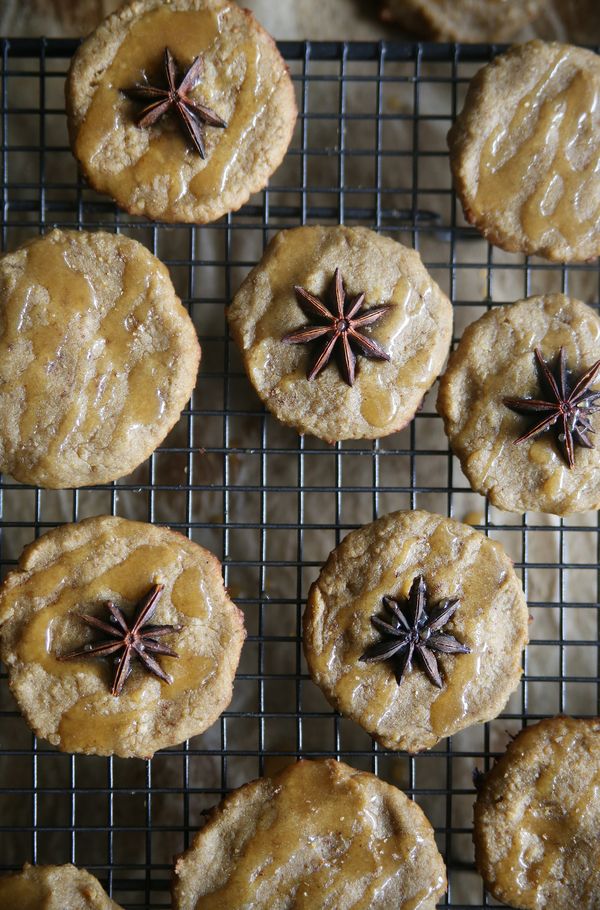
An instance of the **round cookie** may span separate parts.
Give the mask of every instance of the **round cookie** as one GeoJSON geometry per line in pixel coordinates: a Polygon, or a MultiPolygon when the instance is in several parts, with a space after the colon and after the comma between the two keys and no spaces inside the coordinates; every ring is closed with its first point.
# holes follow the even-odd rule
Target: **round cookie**
{"type": "Polygon", "coordinates": [[[139,243],[122,235],[54,230],[0,259],[0,469],[22,482],[57,488],[106,483],[130,473],[154,451],[176,422],[194,387],[201,354],[194,326],[177,297],[165,266],[139,243]]]}
{"type": "Polygon", "coordinates": [[[89,183],[100,192],[108,194],[127,212],[169,222],[207,223],[241,207],[252,194],[262,189],[285,155],[293,133],[297,111],[293,86],[286,66],[274,42],[248,11],[224,0],[132,0],[108,17],[76,51],[66,83],[66,100],[71,146],[89,183]],[[138,91],[139,102],[123,92],[147,83],[159,89],[169,84],[163,62],[166,47],[172,54],[178,70],[174,84],[178,89],[196,57],[200,57],[199,69],[184,86],[184,99],[210,113],[189,133],[183,122],[197,119],[197,108],[179,115],[175,104],[154,122],[137,126],[141,114],[154,99],[138,91]],[[204,158],[191,137],[200,133],[204,158]]]}
{"type": "Polygon", "coordinates": [[[350,533],[331,554],[310,590],[303,623],[305,653],[311,677],[335,708],[358,723],[385,748],[415,752],[433,747],[439,740],[469,726],[497,717],[521,677],[521,654],[528,638],[528,612],[522,588],[504,548],[469,526],[425,511],[396,511],[350,533]],[[432,645],[436,651],[413,655],[413,666],[400,673],[408,649],[373,661],[372,654],[385,647],[390,626],[398,625],[385,603],[393,597],[413,627],[411,612],[403,603],[418,578],[424,578],[428,618],[433,619],[448,600],[458,599],[458,607],[437,630],[420,623],[421,641],[434,632],[443,634],[443,640],[432,645]],[[422,661],[426,657],[441,677],[435,684],[422,661]],[[460,653],[447,640],[449,635],[470,653],[460,653]]]}
{"type": "Polygon", "coordinates": [[[600,148],[600,58],[594,52],[568,45],[537,40],[511,48],[480,70],[470,84],[464,106],[448,134],[450,161],[457,193],[467,218],[490,242],[508,251],[539,255],[554,261],[576,262],[591,259],[600,254],[600,176],[597,165],[600,148]]]}
{"type": "Polygon", "coordinates": [[[176,860],[173,889],[173,910],[209,910],[226,907],[230,910],[320,910],[328,906],[340,910],[363,907],[373,910],[433,910],[446,888],[445,866],[436,846],[433,829],[420,808],[403,793],[370,773],[360,772],[343,763],[330,760],[310,761],[300,760],[273,777],[259,778],[232,792],[212,812],[205,827],[196,835],[193,845],[176,860]]]}
{"type": "Polygon", "coordinates": [[[281,422],[330,442],[343,439],[378,438],[399,430],[411,420],[440,371],[450,348],[453,307],[425,269],[417,252],[364,228],[310,226],[284,231],[274,237],[262,258],[240,287],[227,314],[234,341],[239,346],[250,381],[266,406],[281,422]],[[386,357],[375,359],[355,344],[356,367],[353,385],[349,385],[339,340],[330,359],[314,379],[307,376],[331,335],[306,343],[286,343],[286,339],[308,325],[323,326],[323,318],[308,309],[295,287],[304,289],[333,314],[337,313],[333,292],[337,269],[343,281],[347,313],[358,303],[358,295],[365,295],[357,316],[368,319],[381,308],[376,320],[358,327],[369,345],[375,344],[386,357]]]}
{"type": "Polygon", "coordinates": [[[600,826],[600,718],[580,720],[562,716],[544,720],[523,730],[508,746],[506,752],[480,783],[474,814],[474,834],[476,865],[490,893],[498,900],[520,910],[597,910],[600,906],[600,848],[598,837],[600,826]]]}
{"type": "Polygon", "coordinates": [[[69,910],[122,910],[119,906],[110,899],[96,878],[86,871],[69,864],[60,866],[37,866],[25,864],[22,872],[0,877],[0,910],[69,910]]]}
{"type": "Polygon", "coordinates": [[[480,42],[499,42],[508,40],[520,29],[539,14],[544,0],[384,0],[382,18],[386,21],[395,21],[405,28],[417,34],[437,41],[480,42]]]}
{"type": "MultiPolygon", "coordinates": [[[[518,439],[546,415],[519,416],[504,404],[505,397],[527,397],[547,399],[550,395],[542,386],[534,352],[536,346],[551,367],[561,348],[565,349],[567,366],[573,373],[573,381],[600,359],[600,321],[594,311],[584,303],[560,294],[534,297],[491,310],[467,328],[440,381],[437,405],[452,447],[473,489],[489,497],[490,502],[503,510],[519,512],[530,510],[560,515],[600,508],[600,448],[574,447],[574,467],[569,466],[558,444],[555,430],[515,444],[518,439]]],[[[600,430],[600,422],[594,411],[588,411],[593,426],[600,430]]]]}
{"type": "Polygon", "coordinates": [[[7,668],[9,686],[23,714],[36,734],[67,752],[149,758],[156,750],[167,748],[205,731],[219,716],[231,701],[233,681],[244,638],[243,616],[228,597],[223,585],[220,562],[210,552],[170,529],[103,515],[58,528],[33,541],[23,552],[17,569],[8,575],[0,591],[0,655],[7,668]],[[155,655],[162,671],[172,677],[171,683],[159,680],[138,658],[131,662],[131,673],[118,696],[110,693],[116,669],[110,660],[86,654],[76,659],[64,659],[100,640],[81,616],[85,614],[106,622],[111,600],[131,622],[133,610],[156,585],[164,585],[152,623],[179,627],[159,640],[179,656],[155,655]]]}

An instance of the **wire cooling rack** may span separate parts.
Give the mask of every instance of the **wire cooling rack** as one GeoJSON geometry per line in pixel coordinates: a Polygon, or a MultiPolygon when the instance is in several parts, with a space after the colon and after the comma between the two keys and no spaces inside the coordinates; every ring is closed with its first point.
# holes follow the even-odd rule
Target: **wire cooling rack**
{"type": "Polygon", "coordinates": [[[2,247],[8,250],[53,225],[122,231],[143,242],[168,265],[178,291],[195,321],[203,347],[203,364],[193,402],[163,446],[132,476],[109,486],[56,493],[22,486],[5,477],[0,484],[3,571],[14,565],[22,547],[49,527],[94,514],[111,513],[171,525],[213,550],[223,561],[227,585],[245,614],[248,634],[230,708],[208,733],[145,762],[62,755],[32,736],[9,694],[5,674],[0,676],[0,870],[17,869],[23,862],[74,863],[94,871],[116,900],[128,908],[168,908],[171,858],[188,844],[206,812],[228,789],[281,767],[298,756],[336,756],[398,785],[421,804],[433,824],[449,870],[449,890],[441,906],[477,909],[493,905],[474,869],[471,839],[474,768],[485,770],[522,724],[561,711],[583,715],[600,713],[598,521],[595,513],[562,520],[540,515],[516,516],[496,511],[471,492],[448,448],[431,394],[409,428],[384,440],[328,446],[279,426],[258,404],[228,338],[223,308],[276,230],[305,223],[364,224],[419,249],[430,271],[455,304],[455,336],[489,307],[542,291],[563,291],[598,305],[597,265],[558,266],[493,250],[465,223],[451,187],[444,135],[461,104],[470,76],[499,49],[492,47],[400,44],[284,43],[301,111],[290,152],[268,188],[239,211],[208,227],[163,226],[127,216],[82,184],[67,144],[62,86],[74,41],[16,40],[2,42],[2,247]],[[300,646],[300,621],[307,590],[331,548],[351,529],[393,509],[422,507],[468,521],[503,543],[522,578],[534,622],[521,685],[498,720],[467,730],[417,758],[381,750],[356,725],[334,714],[307,675],[300,646]]]}

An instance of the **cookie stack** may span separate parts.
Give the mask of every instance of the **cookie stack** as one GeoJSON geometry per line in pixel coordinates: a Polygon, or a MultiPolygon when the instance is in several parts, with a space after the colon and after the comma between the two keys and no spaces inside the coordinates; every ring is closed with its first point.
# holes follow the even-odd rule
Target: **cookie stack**
{"type": "MultiPolygon", "coordinates": [[[[29,545],[0,588],[0,652],[17,705],[36,734],[66,752],[142,759],[205,731],[229,705],[245,634],[243,616],[227,594],[217,558],[170,529],[103,515],[52,530],[29,545]]],[[[163,264],[138,243],[119,234],[54,231],[0,259],[1,373],[0,467],[18,481],[55,489],[107,483],[135,470],[174,427],[194,388],[201,354],[195,331],[163,264]]],[[[520,680],[530,618],[521,583],[501,545],[461,522],[421,510],[390,514],[350,533],[329,556],[310,591],[302,627],[309,673],[334,707],[361,726],[385,749],[417,753],[469,727],[498,717],[520,680]]],[[[76,52],[66,85],[71,146],[90,185],[132,214],[168,222],[206,223],[236,209],[265,185],[288,149],[297,114],[292,81],[275,45],[250,14],[223,0],[132,0],[106,21],[76,52]]],[[[235,295],[227,315],[251,385],[277,421],[328,442],[385,437],[409,424],[444,367],[452,341],[453,307],[414,251],[362,227],[312,225],[279,232],[235,295]]],[[[174,868],[173,902],[178,910],[262,908],[433,908],[447,886],[432,827],[419,807],[396,787],[341,762],[301,760],[275,775],[248,783],[225,798],[174,868]]],[[[600,508],[600,456],[593,443],[600,390],[600,321],[588,305],[557,293],[493,309],[466,330],[440,382],[437,408],[471,486],[503,510],[565,512],[600,508]]],[[[503,54],[476,76],[449,136],[451,168],[467,219],[497,246],[564,262],[587,260],[600,250],[598,179],[600,64],[590,51],[534,41],[503,54]]],[[[478,788],[475,816],[476,863],[491,893],[516,907],[558,910],[599,906],[599,722],[556,717],[523,731],[478,788]]],[[[73,867],[25,866],[22,873],[0,879],[0,907],[116,908],[93,877],[73,867]]],[[[507,5],[507,25],[536,14],[533,2],[507,5]]],[[[403,7],[409,17],[424,14],[416,1],[403,7]]],[[[473,10],[473,29],[481,27],[481,11],[473,10]]]]}

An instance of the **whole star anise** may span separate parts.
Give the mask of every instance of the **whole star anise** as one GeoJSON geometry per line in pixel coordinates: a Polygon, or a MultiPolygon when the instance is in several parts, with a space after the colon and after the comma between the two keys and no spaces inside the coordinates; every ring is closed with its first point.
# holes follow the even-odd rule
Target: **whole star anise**
{"type": "Polygon", "coordinates": [[[600,409],[595,403],[600,397],[600,392],[588,392],[589,388],[596,378],[600,368],[600,360],[596,361],[590,368],[576,379],[572,378],[567,368],[565,347],[561,347],[553,372],[543,357],[541,350],[537,346],[534,351],[538,369],[542,393],[548,396],[545,400],[529,398],[507,397],[503,399],[505,406],[516,413],[529,416],[533,414],[544,415],[532,428],[515,440],[515,445],[536,436],[553,427],[555,431],[559,448],[569,467],[573,468],[575,463],[574,444],[589,448],[595,447],[587,434],[595,432],[588,416],[597,413],[600,409]]]}
{"type": "Polygon", "coordinates": [[[178,85],[178,67],[168,46],[164,52],[163,62],[166,87],[155,87],[146,82],[122,90],[125,95],[134,99],[151,102],[141,111],[136,119],[137,126],[144,128],[152,126],[171,109],[178,115],[181,125],[202,158],[206,158],[204,124],[219,128],[226,128],[227,124],[211,109],[190,98],[189,93],[196,85],[202,73],[203,63],[201,56],[196,57],[178,85]]]}
{"type": "Polygon", "coordinates": [[[400,684],[406,672],[412,668],[412,662],[415,655],[432,683],[439,688],[443,686],[435,652],[447,654],[470,653],[471,649],[458,641],[454,636],[440,631],[448,622],[459,606],[459,597],[444,600],[427,613],[427,589],[423,576],[416,576],[411,586],[408,601],[402,601],[384,596],[383,603],[392,620],[388,622],[376,615],[371,617],[372,624],[385,636],[383,640],[371,646],[361,655],[360,660],[366,662],[384,661],[398,656],[395,662],[396,681],[400,684]]]}
{"type": "Polygon", "coordinates": [[[361,293],[351,301],[346,294],[340,269],[336,268],[330,291],[332,302],[332,308],[303,288],[298,286],[294,288],[299,305],[309,317],[316,317],[322,321],[322,325],[309,325],[284,336],[282,341],[287,344],[306,344],[328,335],[324,347],[307,373],[308,380],[312,380],[325,368],[337,346],[341,371],[346,382],[352,387],[355,378],[356,358],[353,347],[368,358],[390,361],[390,357],[384,349],[371,338],[363,334],[360,329],[377,321],[392,307],[380,306],[361,312],[366,294],[361,293]]]}
{"type": "Polygon", "coordinates": [[[164,671],[151,653],[178,657],[177,653],[157,640],[161,637],[180,631],[180,627],[169,625],[147,625],[156,609],[165,585],[158,584],[153,586],[147,595],[139,602],[133,624],[129,626],[122,610],[109,600],[106,605],[111,615],[108,623],[88,614],[80,614],[80,618],[89,625],[106,633],[110,638],[94,644],[88,644],[82,649],[57,658],[61,661],[94,657],[103,657],[123,651],[118,661],[111,690],[112,696],[119,696],[131,670],[131,660],[137,658],[148,671],[167,683],[172,683],[173,678],[164,671]]]}

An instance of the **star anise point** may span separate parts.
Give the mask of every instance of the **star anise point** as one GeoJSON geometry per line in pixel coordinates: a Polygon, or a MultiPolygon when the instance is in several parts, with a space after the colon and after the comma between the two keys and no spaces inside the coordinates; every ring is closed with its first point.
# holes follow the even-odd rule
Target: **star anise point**
{"type": "Polygon", "coordinates": [[[167,625],[150,625],[149,621],[155,612],[164,589],[164,584],[155,584],[139,603],[132,624],[128,625],[124,612],[111,601],[105,603],[111,617],[108,623],[88,613],[77,614],[86,624],[112,637],[106,640],[85,644],[83,648],[57,658],[60,661],[93,657],[107,657],[122,650],[121,656],[115,657],[116,670],[111,689],[111,694],[118,698],[131,671],[132,658],[137,658],[148,671],[170,685],[173,681],[172,676],[164,671],[158,662],[151,654],[161,654],[176,658],[178,654],[158,640],[165,635],[175,633],[181,630],[181,626],[167,625]]]}
{"type": "Polygon", "coordinates": [[[435,653],[456,654],[466,654],[471,652],[470,648],[460,642],[453,636],[441,630],[458,609],[460,598],[454,597],[443,601],[428,611],[427,602],[427,590],[423,575],[414,577],[408,599],[403,601],[387,596],[382,599],[383,606],[391,616],[390,623],[377,615],[371,616],[371,623],[385,637],[368,648],[358,660],[369,663],[394,659],[394,672],[399,686],[406,673],[412,669],[413,657],[417,657],[430,682],[437,688],[444,687],[435,653]]]}

